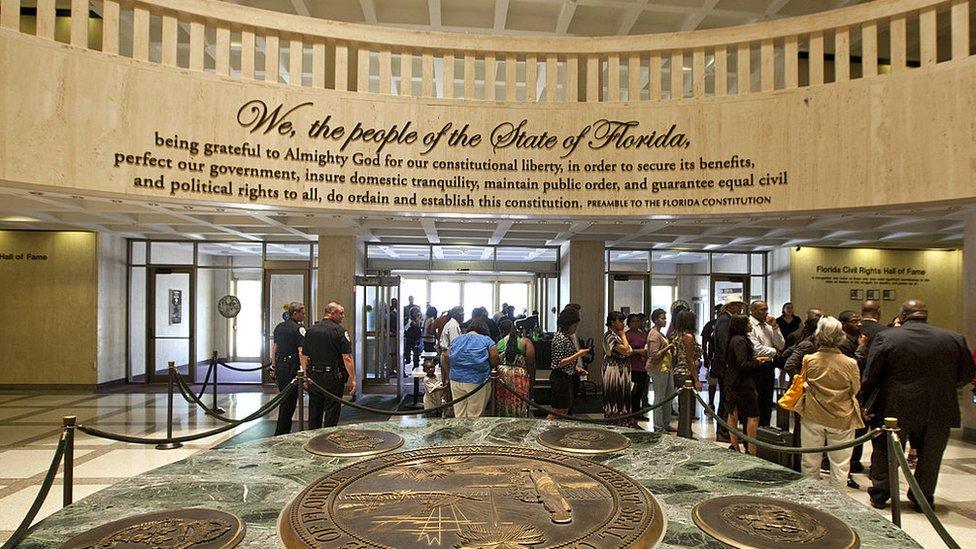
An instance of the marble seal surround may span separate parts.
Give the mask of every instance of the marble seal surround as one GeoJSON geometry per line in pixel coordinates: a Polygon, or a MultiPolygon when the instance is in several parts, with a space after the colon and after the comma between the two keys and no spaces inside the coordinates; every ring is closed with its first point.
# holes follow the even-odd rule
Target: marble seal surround
{"type": "MultiPolygon", "coordinates": [[[[282,547],[275,524],[282,508],[310,483],[328,473],[363,458],[326,458],[309,454],[302,449],[308,439],[325,431],[321,430],[270,438],[205,452],[127,480],[81,500],[38,523],[20,548],[52,547],[81,532],[125,516],[181,507],[203,506],[236,514],[246,523],[246,535],[239,547],[261,548],[282,547]]],[[[921,547],[914,540],[883,517],[823,483],[819,483],[777,465],[732,452],[710,443],[615,427],[607,428],[630,437],[633,445],[624,451],[587,458],[625,473],[649,489],[663,505],[668,527],[660,547],[720,548],[725,546],[698,529],[690,515],[695,504],[713,497],[740,494],[761,495],[788,500],[818,508],[843,520],[856,530],[864,548],[921,547]]],[[[481,418],[436,420],[412,419],[401,423],[383,422],[361,425],[398,432],[404,437],[403,451],[431,446],[485,444],[541,448],[535,437],[554,426],[570,426],[574,423],[528,419],[481,418]]]]}

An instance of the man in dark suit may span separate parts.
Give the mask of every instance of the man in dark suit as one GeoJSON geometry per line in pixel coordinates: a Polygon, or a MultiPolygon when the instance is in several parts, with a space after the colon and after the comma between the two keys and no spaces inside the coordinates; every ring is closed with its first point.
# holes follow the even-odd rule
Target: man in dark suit
{"type": "Polygon", "coordinates": [[[861,323],[860,330],[863,335],[867,336],[868,340],[867,344],[869,348],[875,335],[888,328],[880,322],[881,316],[881,310],[880,303],[875,300],[868,300],[863,302],[861,312],[861,323]]]}
{"type": "MultiPolygon", "coordinates": [[[[860,335],[864,338],[866,350],[864,353],[865,357],[869,351],[875,336],[882,331],[887,329],[888,327],[880,322],[881,314],[881,310],[880,303],[875,300],[867,300],[862,303],[860,326],[860,335]]],[[[854,447],[851,458],[850,467],[850,473],[862,473],[864,470],[861,460],[863,449],[863,445],[859,445],[854,447]]],[[[855,435],[860,436],[867,432],[867,428],[856,430],[855,435]]],[[[859,359],[859,368],[864,366],[859,359]]]]}
{"type": "MultiPolygon", "coordinates": [[[[971,380],[976,367],[963,335],[927,324],[928,311],[923,301],[913,299],[905,302],[900,309],[901,327],[883,331],[875,336],[870,348],[860,394],[861,401],[865,402],[876,390],[881,390],[870,409],[864,411],[875,426],[885,417],[897,417],[900,441],[908,440],[918,452],[918,460],[914,475],[930,504],[934,502],[934,494],[942,458],[952,428],[960,425],[960,414],[956,389],[971,380]]],[[[890,496],[888,488],[887,449],[883,436],[873,439],[870,476],[872,483],[869,493],[873,507],[883,508],[890,496]]],[[[909,493],[908,498],[914,502],[914,497],[909,493]]],[[[916,512],[921,508],[915,503],[916,512]]]]}

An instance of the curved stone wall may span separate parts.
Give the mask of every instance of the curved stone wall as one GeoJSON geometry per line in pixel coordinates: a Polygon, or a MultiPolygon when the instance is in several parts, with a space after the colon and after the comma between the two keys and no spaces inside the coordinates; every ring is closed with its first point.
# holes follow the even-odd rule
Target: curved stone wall
{"type": "MultiPolygon", "coordinates": [[[[653,49],[606,54],[606,47],[623,47],[619,38],[585,39],[578,55],[563,40],[521,39],[510,41],[510,52],[461,54],[462,98],[414,97],[413,57],[422,64],[421,92],[439,83],[427,75],[427,57],[435,55],[453,68],[453,52],[423,50],[400,65],[400,96],[391,95],[391,30],[375,28],[377,43],[357,45],[356,86],[340,83],[341,63],[325,79],[319,37],[332,32],[331,48],[339,53],[353,26],[316,21],[306,28],[313,38],[288,36],[294,52],[311,42],[313,67],[303,66],[304,56],[290,56],[291,75],[307,73],[313,82],[289,77],[289,85],[253,80],[244,54],[237,74],[219,47],[210,73],[201,65],[200,10],[230,18],[226,3],[184,0],[161,12],[163,38],[156,63],[141,22],[161,8],[151,2],[134,4],[132,58],[112,54],[106,16],[102,24],[102,52],[87,49],[87,35],[67,46],[44,38],[39,13],[37,37],[21,34],[6,23],[0,33],[0,180],[11,185],[151,201],[180,201],[224,206],[305,208],[341,213],[398,212],[483,215],[598,217],[791,212],[974,200],[976,167],[976,63],[957,29],[968,28],[969,2],[884,1],[832,13],[733,29],[727,39],[740,44],[718,44],[715,31],[636,40],[634,46],[653,49]],[[669,99],[660,100],[661,83],[627,80],[629,101],[621,101],[621,54],[632,68],[654,67],[666,45],[673,76],[669,99]],[[823,32],[832,33],[836,53],[849,46],[849,32],[856,25],[862,46],[859,78],[850,79],[851,61],[832,60],[832,82],[823,84],[823,32]],[[881,16],[892,34],[892,74],[870,75],[866,42],[881,16]],[[776,86],[773,47],[794,54],[799,32],[820,58],[803,68],[810,84],[799,88],[793,56],[786,59],[784,85],[776,86]],[[484,101],[472,94],[477,59],[485,66],[483,94],[537,83],[546,101],[484,101]],[[701,67],[706,55],[715,62],[738,47],[737,74],[758,74],[759,93],[749,86],[727,96],[725,68],[707,74],[701,67]],[[893,52],[905,50],[905,37],[898,32],[908,15],[919,17],[922,66],[913,70],[893,52]],[[927,24],[941,8],[951,15],[952,59],[937,63],[938,29],[927,24]],[[499,77],[497,60],[517,55],[525,71],[540,67],[554,69],[513,79],[499,77]],[[176,54],[183,17],[189,17],[189,67],[181,67],[176,54]],[[757,41],[762,61],[760,71],[749,71],[749,53],[757,41]],[[691,79],[681,72],[684,48],[692,53],[691,79]],[[595,81],[589,68],[570,69],[599,55],[595,81]],[[378,56],[378,87],[369,65],[378,56]]],[[[278,36],[265,32],[265,78],[278,77],[278,36]]],[[[457,37],[459,48],[501,47],[504,37],[457,37]]],[[[217,22],[217,45],[224,44],[236,21],[217,22]]],[[[402,33],[400,48],[420,48],[417,33],[402,33]]],[[[305,19],[281,15],[281,26],[292,29],[305,19]]],[[[441,35],[427,33],[432,48],[443,48],[441,35]]],[[[447,90],[457,81],[450,74],[438,82],[447,90]]],[[[262,11],[254,21],[272,21],[262,11]]]]}

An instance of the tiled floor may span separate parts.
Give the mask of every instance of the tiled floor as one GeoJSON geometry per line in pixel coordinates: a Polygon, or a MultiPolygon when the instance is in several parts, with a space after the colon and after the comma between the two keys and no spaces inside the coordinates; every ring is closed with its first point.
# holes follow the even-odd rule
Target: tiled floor
{"type": "MultiPolygon", "coordinates": [[[[165,436],[166,394],[119,394],[61,393],[52,394],[0,393],[0,542],[6,540],[22,519],[33,500],[52,458],[63,415],[77,415],[79,422],[109,431],[147,437],[165,436]]],[[[162,451],[149,446],[121,443],[89,436],[79,432],[76,437],[74,495],[75,501],[124,479],[208,449],[248,429],[248,424],[213,437],[190,443],[179,449],[162,451]]],[[[976,537],[976,445],[964,442],[955,433],[946,452],[936,496],[937,513],[952,535],[964,545],[976,537]]],[[[210,430],[223,424],[190,407],[177,396],[174,407],[174,433],[181,434],[210,430]]],[[[255,392],[221,395],[219,403],[231,417],[243,417],[269,400],[272,395],[255,392]]],[[[924,516],[908,509],[902,513],[903,528],[925,547],[940,547],[942,543],[924,516]]],[[[38,520],[60,509],[62,495],[60,474],[38,516],[38,520]]],[[[861,490],[846,489],[854,502],[868,504],[866,475],[854,475],[862,486],[861,490]]],[[[695,437],[714,438],[714,424],[701,419],[694,424],[695,437]]],[[[409,424],[417,419],[407,416],[390,419],[409,424]]],[[[867,444],[863,463],[869,463],[870,448],[867,444]]],[[[889,512],[877,511],[887,517],[889,512]]]]}

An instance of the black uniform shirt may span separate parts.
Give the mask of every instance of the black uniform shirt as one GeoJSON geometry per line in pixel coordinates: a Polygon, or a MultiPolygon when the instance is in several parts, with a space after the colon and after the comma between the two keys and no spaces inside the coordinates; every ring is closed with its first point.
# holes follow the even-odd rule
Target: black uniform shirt
{"type": "Polygon", "coordinates": [[[306,334],[304,352],[309,358],[310,364],[316,365],[337,366],[343,365],[342,354],[352,354],[351,342],[347,330],[331,319],[325,319],[310,328],[306,334]]]}
{"type": "Polygon", "coordinates": [[[301,328],[298,323],[289,318],[276,326],[273,333],[273,339],[277,346],[277,355],[282,356],[293,356],[297,358],[298,354],[298,348],[303,346],[303,337],[301,328]]]}

